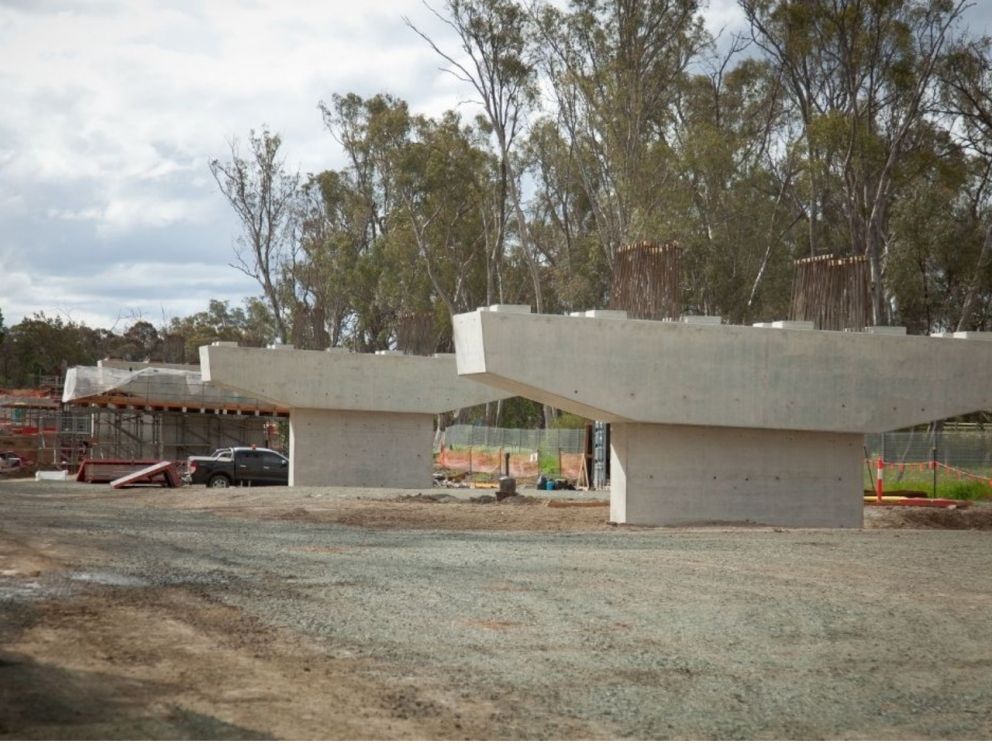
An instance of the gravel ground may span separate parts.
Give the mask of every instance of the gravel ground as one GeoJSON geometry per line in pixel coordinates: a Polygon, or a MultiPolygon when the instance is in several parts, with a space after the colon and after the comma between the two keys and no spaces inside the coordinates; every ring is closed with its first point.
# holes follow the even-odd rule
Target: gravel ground
{"type": "MultiPolygon", "coordinates": [[[[425,529],[403,529],[396,491],[293,493],[296,489],[215,492],[140,488],[123,497],[97,486],[0,481],[0,734],[8,737],[381,738],[992,738],[992,534],[969,530],[620,529],[586,525],[596,508],[549,509],[541,503],[521,503],[482,513],[493,523],[538,522],[540,529],[425,529]],[[359,496],[392,514],[372,529],[312,517],[336,503],[355,505],[359,496]],[[301,502],[321,504],[292,519],[301,502]],[[547,526],[552,511],[563,525],[547,526]]],[[[427,504],[432,509],[483,510],[493,505],[427,504]]]]}

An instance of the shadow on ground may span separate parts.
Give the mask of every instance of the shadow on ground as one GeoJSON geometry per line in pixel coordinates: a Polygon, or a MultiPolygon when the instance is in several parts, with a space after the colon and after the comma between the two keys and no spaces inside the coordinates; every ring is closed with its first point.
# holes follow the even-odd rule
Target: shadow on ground
{"type": "Polygon", "coordinates": [[[233,740],[272,738],[268,733],[238,727],[175,705],[146,707],[140,702],[163,690],[161,685],[149,684],[118,675],[73,671],[47,664],[40,664],[25,655],[2,653],[0,657],[0,737],[8,739],[159,739],[233,740]]]}

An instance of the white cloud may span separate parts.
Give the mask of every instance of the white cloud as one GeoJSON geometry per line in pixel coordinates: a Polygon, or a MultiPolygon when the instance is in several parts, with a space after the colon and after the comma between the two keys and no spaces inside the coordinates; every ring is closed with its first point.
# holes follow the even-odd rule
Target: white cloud
{"type": "Polygon", "coordinates": [[[186,199],[132,196],[120,196],[111,198],[103,212],[101,222],[98,229],[104,234],[115,232],[128,232],[140,227],[160,228],[179,222],[201,222],[209,215],[209,206],[202,201],[186,199]]]}
{"type": "Polygon", "coordinates": [[[104,210],[96,207],[83,208],[79,209],[67,209],[50,207],[45,215],[52,220],[79,221],[98,221],[104,218],[104,210]]]}
{"type": "Polygon", "coordinates": [[[747,25],[745,16],[736,0],[710,0],[703,14],[705,27],[709,33],[715,36],[721,33],[727,35],[746,30],[747,25]]]}
{"type": "MultiPolygon", "coordinates": [[[[222,203],[206,167],[210,158],[227,153],[227,140],[265,124],[282,134],[287,164],[310,173],[339,164],[336,144],[325,130],[315,104],[335,93],[358,89],[364,95],[388,89],[408,98],[417,96],[437,61],[419,38],[402,25],[402,14],[417,15],[423,10],[417,0],[382,0],[357,4],[217,0],[201,5],[164,5],[151,0],[120,1],[94,5],[0,7],[0,86],[6,93],[0,120],[0,211],[17,208],[38,219],[93,221],[97,237],[203,220],[222,203]],[[18,194],[62,190],[75,188],[73,204],[27,201],[18,194]]],[[[453,97],[431,95],[439,110],[453,97]]]]}
{"type": "Polygon", "coordinates": [[[11,325],[18,319],[42,312],[50,316],[57,315],[91,327],[114,328],[124,319],[145,319],[158,326],[173,317],[182,317],[205,309],[210,299],[226,300],[237,306],[244,297],[258,293],[254,282],[236,271],[216,264],[191,262],[180,266],[165,261],[116,263],[84,276],[63,273],[40,276],[21,269],[17,262],[0,258],[0,276],[4,277],[3,312],[6,325],[11,325]]]}

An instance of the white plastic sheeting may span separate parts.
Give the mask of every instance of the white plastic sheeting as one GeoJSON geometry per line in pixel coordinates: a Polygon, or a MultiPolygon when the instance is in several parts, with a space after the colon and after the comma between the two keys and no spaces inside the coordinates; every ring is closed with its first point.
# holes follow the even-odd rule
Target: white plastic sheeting
{"type": "Polygon", "coordinates": [[[204,382],[199,371],[150,367],[134,371],[109,367],[74,367],[67,371],[62,398],[63,403],[84,402],[88,399],[111,395],[133,397],[138,402],[152,402],[193,407],[220,408],[228,407],[249,408],[261,403],[266,407],[271,407],[268,403],[204,382]]]}

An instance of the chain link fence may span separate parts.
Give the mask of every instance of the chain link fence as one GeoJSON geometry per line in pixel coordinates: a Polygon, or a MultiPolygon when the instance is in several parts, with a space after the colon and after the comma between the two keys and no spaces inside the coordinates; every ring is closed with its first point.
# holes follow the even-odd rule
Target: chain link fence
{"type": "MultiPolygon", "coordinates": [[[[930,463],[936,448],[936,460],[944,465],[980,473],[992,472],[992,430],[976,428],[890,432],[865,436],[865,449],[872,461],[881,456],[886,463],[930,463]]],[[[458,424],[438,432],[434,444],[434,452],[439,452],[442,446],[454,450],[488,449],[514,453],[582,454],[586,435],[583,429],[517,429],[458,424]]]]}
{"type": "Polygon", "coordinates": [[[976,428],[969,430],[951,430],[899,432],[889,432],[882,434],[870,434],[865,437],[865,445],[870,458],[882,457],[886,463],[911,463],[930,462],[932,458],[945,465],[972,471],[982,471],[992,469],[992,432],[976,428]]]}
{"type": "Polygon", "coordinates": [[[457,449],[484,448],[501,449],[506,452],[550,452],[583,453],[585,432],[583,429],[517,429],[458,424],[450,426],[435,438],[435,451],[439,451],[442,444],[447,447],[457,449]]]}

